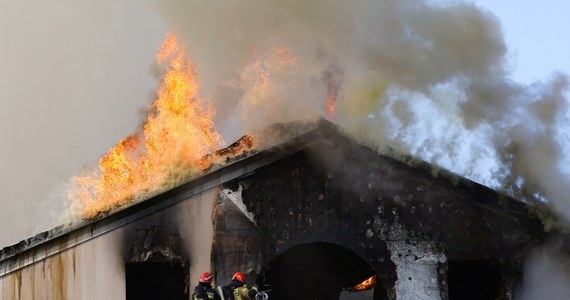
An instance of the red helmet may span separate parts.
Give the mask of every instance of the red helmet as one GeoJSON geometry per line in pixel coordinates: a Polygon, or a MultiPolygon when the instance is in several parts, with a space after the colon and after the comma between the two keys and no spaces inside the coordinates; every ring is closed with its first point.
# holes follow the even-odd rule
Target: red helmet
{"type": "Polygon", "coordinates": [[[200,275],[199,280],[199,282],[206,283],[211,283],[213,279],[213,276],[208,272],[204,272],[200,275]]]}
{"type": "Polygon", "coordinates": [[[244,284],[245,284],[245,278],[244,274],[238,271],[239,272],[237,272],[233,275],[232,280],[237,280],[244,284]]]}

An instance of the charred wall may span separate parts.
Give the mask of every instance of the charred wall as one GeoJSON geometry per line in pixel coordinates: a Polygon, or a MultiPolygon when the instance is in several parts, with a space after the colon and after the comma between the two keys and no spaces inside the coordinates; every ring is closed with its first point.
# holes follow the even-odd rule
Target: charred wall
{"type": "Polygon", "coordinates": [[[406,286],[418,277],[435,276],[424,280],[434,282],[430,288],[442,290],[438,297],[447,298],[447,275],[448,260],[496,260],[501,266],[501,295],[509,294],[515,285],[519,284],[521,276],[521,260],[529,247],[538,242],[543,234],[542,224],[530,215],[525,205],[475,183],[444,172],[436,173],[426,163],[405,163],[377,153],[339,136],[328,137],[297,151],[293,155],[256,170],[253,174],[238,179],[224,186],[226,190],[239,195],[239,200],[245,205],[238,234],[229,220],[241,214],[234,209],[224,217],[224,207],[229,207],[223,197],[218,200],[213,253],[214,258],[226,256],[229,245],[248,250],[243,254],[232,258],[237,266],[221,259],[214,259],[214,268],[227,275],[237,268],[250,272],[251,276],[263,275],[263,268],[281,253],[296,246],[316,242],[326,242],[350,249],[370,264],[387,290],[404,293],[406,286]],[[249,219],[246,213],[253,214],[249,219]]]}

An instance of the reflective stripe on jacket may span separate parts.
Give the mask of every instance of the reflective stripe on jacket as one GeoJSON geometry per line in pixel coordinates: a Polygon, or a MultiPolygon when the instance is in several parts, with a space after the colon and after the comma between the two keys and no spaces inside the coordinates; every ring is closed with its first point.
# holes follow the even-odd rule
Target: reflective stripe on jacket
{"type": "MultiPolygon", "coordinates": [[[[234,299],[237,300],[243,300],[252,299],[254,298],[250,295],[250,288],[249,290],[245,285],[241,287],[236,287],[233,291],[234,299]]],[[[258,292],[256,285],[255,287],[254,285],[251,289],[252,290],[256,293],[258,292]]]]}

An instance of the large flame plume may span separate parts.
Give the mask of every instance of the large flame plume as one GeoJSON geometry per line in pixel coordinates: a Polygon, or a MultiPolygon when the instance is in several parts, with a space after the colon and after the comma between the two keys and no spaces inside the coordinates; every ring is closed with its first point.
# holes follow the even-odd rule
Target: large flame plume
{"type": "Polygon", "coordinates": [[[130,135],[109,150],[99,161],[98,167],[94,170],[85,169],[82,175],[74,178],[74,187],[70,192],[70,198],[82,208],[84,218],[93,219],[104,213],[138,199],[146,197],[179,183],[207,168],[202,157],[218,148],[222,142],[220,137],[214,128],[213,117],[214,111],[209,107],[203,108],[198,95],[198,84],[193,65],[186,58],[184,48],[180,46],[174,34],[169,34],[161,47],[156,59],[157,63],[166,66],[161,89],[156,100],[151,105],[142,133],[130,135]]]}
{"type": "MultiPolygon", "coordinates": [[[[205,108],[200,105],[206,102],[199,99],[199,89],[194,68],[185,55],[185,49],[178,43],[174,34],[169,34],[160,49],[155,61],[160,65],[166,65],[162,85],[157,98],[151,105],[142,132],[130,135],[109,150],[100,160],[97,169],[86,168],[82,175],[73,179],[73,188],[69,193],[71,200],[78,205],[84,219],[96,219],[114,209],[151,196],[180,184],[205,171],[210,170],[213,164],[239,155],[255,147],[253,136],[245,136],[227,148],[216,151],[222,145],[222,139],[214,128],[213,110],[209,105],[205,108]]],[[[290,106],[283,99],[298,82],[297,74],[303,66],[300,59],[285,47],[278,47],[261,52],[254,50],[252,61],[243,69],[238,86],[242,93],[240,107],[242,118],[256,118],[265,117],[272,120],[278,120],[280,114],[290,106]]],[[[328,84],[327,97],[323,97],[323,108],[332,120],[338,88],[338,69],[326,74],[323,79],[328,84]]],[[[299,109],[293,112],[297,119],[316,118],[312,109],[299,109]]]]}

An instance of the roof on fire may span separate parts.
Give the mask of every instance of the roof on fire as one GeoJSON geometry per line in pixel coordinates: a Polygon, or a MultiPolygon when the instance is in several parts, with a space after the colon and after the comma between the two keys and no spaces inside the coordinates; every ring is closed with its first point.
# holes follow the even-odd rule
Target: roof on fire
{"type": "MultiPolygon", "coordinates": [[[[259,168],[270,164],[287,156],[319,143],[347,143],[357,147],[366,148],[370,151],[375,151],[359,144],[342,132],[341,128],[330,122],[322,119],[318,121],[285,123],[275,124],[266,129],[265,134],[271,138],[266,139],[258,151],[246,152],[233,158],[229,158],[222,163],[214,166],[203,175],[190,181],[156,196],[109,213],[96,220],[86,220],[73,224],[62,225],[41,233],[10,246],[3,248],[0,252],[0,277],[26,266],[16,262],[18,256],[27,255],[28,265],[53,255],[134,221],[171,206],[231,180],[249,175],[259,168]],[[41,246],[46,249],[40,252],[31,250],[41,246]],[[65,247],[57,246],[65,243],[65,247]]],[[[401,162],[411,167],[423,170],[440,179],[448,180],[455,185],[463,186],[475,191],[482,196],[478,198],[478,205],[496,213],[500,215],[506,215],[500,212],[505,207],[499,204],[508,202],[510,207],[525,208],[525,204],[514,199],[501,194],[489,188],[447,171],[436,168],[432,165],[409,156],[388,149],[378,154],[401,162]]]]}

